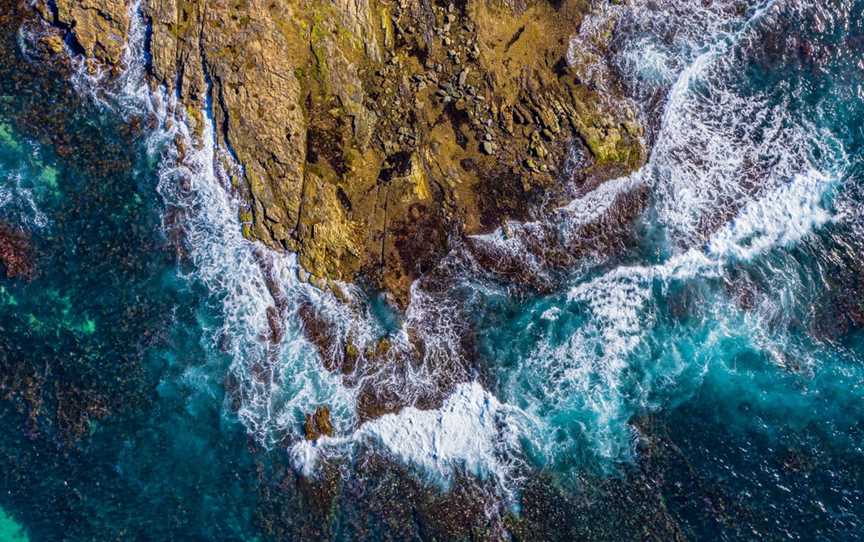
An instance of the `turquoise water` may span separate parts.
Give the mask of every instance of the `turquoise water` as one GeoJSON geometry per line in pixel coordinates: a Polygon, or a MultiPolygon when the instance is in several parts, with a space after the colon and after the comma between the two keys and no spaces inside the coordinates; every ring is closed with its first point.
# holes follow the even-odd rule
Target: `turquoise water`
{"type": "Polygon", "coordinates": [[[0,103],[0,221],[27,232],[35,271],[32,281],[0,279],[0,362],[3,373],[1,460],[2,507],[24,527],[31,540],[138,538],[232,538],[250,527],[250,484],[256,479],[245,449],[245,433],[236,421],[222,417],[222,375],[200,371],[208,362],[224,371],[226,360],[202,341],[203,329],[219,316],[207,303],[209,295],[176,264],[175,249],[163,227],[164,204],[155,195],[155,162],[146,151],[142,134],[129,131],[125,120],[81,99],[61,77],[15,56],[15,65],[4,65],[0,94],[10,97],[0,103]],[[17,78],[5,76],[14,68],[17,78]]]}
{"type": "Polygon", "coordinates": [[[655,188],[653,206],[644,215],[645,242],[572,277],[559,294],[512,307],[505,298],[488,300],[500,309],[479,314],[488,358],[498,374],[500,393],[551,420],[556,433],[547,445],[567,447],[553,459],[580,464],[586,455],[620,459],[630,449],[628,419],[643,411],[669,410],[699,393],[718,393],[722,404],[752,404],[775,414],[775,423],[787,416],[803,427],[825,415],[822,397],[847,388],[834,414],[856,417],[859,368],[857,316],[848,314],[860,310],[855,286],[861,263],[859,210],[862,132],[861,73],[855,53],[842,51],[856,40],[832,25],[823,34],[792,34],[798,49],[769,51],[778,20],[786,27],[807,29],[815,12],[842,14],[840,3],[816,11],[804,3],[774,2],[743,20],[701,50],[673,91],[652,160],[640,175],[655,188]],[[707,236],[701,232],[701,212],[732,215],[726,224],[707,236]],[[680,163],[694,152],[706,153],[699,164],[680,163]],[[675,123],[683,119],[701,123],[695,130],[675,123]],[[726,111],[724,102],[742,107],[726,111]]]}
{"type": "Polygon", "coordinates": [[[861,65],[861,5],[851,2],[770,2],[749,11],[748,16],[692,55],[697,58],[674,85],[651,162],[644,173],[655,190],[654,206],[644,217],[647,243],[572,277],[565,293],[514,306],[492,298],[499,310],[480,314],[486,355],[497,376],[498,395],[531,411],[546,422],[545,437],[532,443],[536,461],[570,477],[587,467],[609,472],[615,463],[631,461],[641,439],[653,439],[652,428],[633,423],[642,415],[664,428],[685,463],[670,481],[686,489],[668,503],[699,538],[728,537],[859,538],[861,517],[862,385],[864,378],[861,324],[862,220],[861,208],[864,93],[861,65]],[[703,218],[690,213],[714,208],[735,218],[707,237],[699,231],[703,218]],[[694,503],[686,494],[704,483],[717,493],[694,503]],[[685,119],[698,124],[695,130],[679,123],[685,119]],[[769,186],[735,185],[742,181],[769,186]]]}
{"type": "MultiPolygon", "coordinates": [[[[354,325],[324,296],[295,281],[291,259],[269,259],[240,238],[237,211],[221,187],[212,152],[194,167],[173,165],[170,140],[147,122],[148,110],[131,98],[107,105],[72,87],[69,74],[28,60],[11,32],[5,32],[0,76],[0,222],[25,233],[34,270],[32,279],[0,278],[0,535],[34,540],[181,539],[460,539],[423,511],[430,508],[453,512],[447,497],[463,504],[457,516],[487,517],[456,498],[473,477],[506,508],[506,526],[521,514],[536,539],[629,539],[655,524],[638,508],[655,506],[690,539],[860,539],[864,512],[864,212],[864,3],[789,1],[682,6],[663,2],[611,5],[598,18],[614,17],[619,30],[609,64],[638,105],[659,91],[662,109],[642,112],[659,119],[649,163],[622,186],[646,187],[649,201],[630,228],[637,240],[555,272],[552,294],[518,291],[481,271],[464,272],[452,289],[416,293],[414,311],[401,319],[377,295],[364,302],[367,319],[354,325]],[[420,321],[427,336],[468,323],[477,346],[466,370],[502,405],[488,418],[458,404],[441,415],[444,439],[431,460],[394,425],[355,427],[355,389],[324,371],[290,310],[297,297],[329,308],[354,335],[389,336],[398,349],[400,328],[420,321]],[[303,415],[325,401],[332,406],[339,438],[325,467],[296,460],[303,415]],[[285,297],[285,338],[276,346],[267,342],[266,299],[285,297]],[[554,518],[528,488],[540,479],[570,508],[554,518]],[[516,444],[473,444],[508,435],[512,419],[516,444]],[[384,466],[362,453],[366,446],[388,458],[384,466]],[[460,426],[477,431],[460,441],[460,426]]],[[[591,193],[547,220],[565,240],[588,210],[591,193]]],[[[411,391],[452,373],[416,371],[391,384],[411,391]]],[[[451,343],[431,349],[439,363],[456,349],[451,343]]],[[[529,273],[547,273],[537,261],[529,273]]],[[[614,199],[596,191],[602,205],[614,199]]]]}

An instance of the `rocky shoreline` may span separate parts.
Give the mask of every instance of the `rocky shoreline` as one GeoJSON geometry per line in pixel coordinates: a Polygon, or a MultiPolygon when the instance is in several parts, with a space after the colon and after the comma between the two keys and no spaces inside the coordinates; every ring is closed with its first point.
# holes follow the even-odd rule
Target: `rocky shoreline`
{"type": "MultiPolygon", "coordinates": [[[[435,266],[464,236],[492,231],[510,219],[526,220],[542,202],[563,202],[570,188],[561,171],[569,154],[581,157],[577,174],[598,183],[639,167],[645,157],[641,127],[629,102],[616,94],[614,81],[600,81],[584,67],[567,64],[568,44],[590,7],[580,0],[559,1],[489,0],[455,2],[337,1],[215,2],[144,0],[140,6],[148,25],[150,83],[178,94],[192,122],[201,130],[201,113],[211,106],[219,144],[229,150],[243,168],[235,182],[247,198],[244,233],[274,249],[294,251],[310,279],[323,286],[331,280],[358,281],[388,292],[395,307],[406,308],[411,283],[435,266]]],[[[39,1],[36,5],[42,17],[57,29],[57,35],[87,59],[88,70],[110,74],[120,72],[131,19],[123,0],[39,1]]]]}
{"type": "MultiPolygon", "coordinates": [[[[344,34],[344,19],[324,17],[322,4],[302,11],[293,24],[316,21],[295,44],[296,58],[268,42],[242,67],[238,63],[248,50],[238,46],[226,53],[212,21],[222,21],[212,2],[145,2],[142,7],[151,19],[151,83],[178,91],[194,124],[212,96],[219,143],[230,149],[243,167],[243,177],[234,181],[249,203],[244,234],[275,249],[295,251],[312,282],[326,288],[329,281],[357,281],[385,291],[397,311],[408,306],[408,287],[418,278],[432,295],[446,292],[454,278],[438,265],[456,243],[494,275],[543,291],[539,275],[467,236],[493,231],[512,219],[528,220],[541,205],[554,206],[571,197],[574,186],[591,187],[638,167],[645,158],[640,128],[625,105],[618,111],[563,61],[568,39],[586,8],[577,2],[479,3],[415,6],[384,3],[364,7],[366,22],[354,31],[374,35],[378,53],[344,34]],[[564,162],[575,154],[582,159],[564,179],[564,162]],[[281,86],[278,74],[291,73],[298,86],[281,86]],[[359,69],[352,77],[325,64],[359,69]]],[[[525,488],[521,515],[508,510],[491,483],[458,476],[447,493],[420,480],[405,467],[372,450],[359,450],[355,465],[329,460],[314,479],[297,474],[284,451],[264,450],[250,440],[249,448],[259,474],[255,524],[271,539],[332,539],[340,529],[360,537],[386,534],[386,539],[424,538],[494,540],[561,540],[576,536],[615,539],[623,533],[610,517],[595,530],[580,526],[582,514],[600,517],[598,506],[617,502],[629,537],[650,532],[656,539],[672,539],[681,533],[636,468],[624,481],[583,480],[585,493],[575,498],[542,476],[525,488]],[[623,509],[634,497],[622,498],[638,486],[645,501],[632,511],[623,509]],[[556,532],[553,526],[567,524],[571,530],[556,532]]],[[[118,74],[129,20],[124,2],[60,2],[40,4],[40,16],[55,26],[39,41],[45,55],[64,55],[69,44],[87,56],[91,71],[118,74]]],[[[299,312],[327,370],[344,375],[350,387],[368,373],[420,363],[428,348],[418,333],[405,345],[394,345],[385,336],[371,345],[358,345],[332,334],[332,327],[311,305],[299,312]]],[[[552,272],[586,253],[588,240],[615,239],[644,203],[644,193],[621,197],[606,220],[587,225],[571,239],[558,239],[549,228],[532,240],[516,230],[508,234],[525,239],[552,272]]],[[[470,330],[465,329],[456,350],[473,359],[452,359],[469,367],[441,368],[453,377],[428,396],[404,398],[383,387],[365,386],[359,395],[358,416],[362,423],[407,405],[434,408],[449,389],[476,367],[470,330]]],[[[322,406],[307,415],[303,430],[309,440],[335,433],[328,409],[322,406]]],[[[68,426],[75,438],[86,438],[81,428],[88,419],[109,415],[94,398],[94,410],[68,426]]],[[[243,16],[226,15],[225,25],[243,25],[243,16]]],[[[251,31],[239,32],[220,35],[235,40],[246,39],[251,31]]],[[[274,342],[278,342],[279,325],[271,323],[274,342]]],[[[325,10],[355,7],[336,3],[325,10]]],[[[590,250],[605,250],[602,241],[590,250]]]]}
{"type": "MultiPolygon", "coordinates": [[[[51,260],[51,243],[75,242],[76,223],[98,241],[99,256],[85,258],[94,279],[80,287],[85,299],[112,281],[131,285],[138,267],[164,257],[170,269],[188,264],[182,229],[185,209],[170,209],[144,226],[137,211],[121,215],[114,239],[99,237],[107,201],[122,201],[133,184],[131,149],[148,131],[147,119],[115,119],[117,134],[80,118],[87,106],[68,81],[77,61],[109,83],[121,74],[131,11],[124,0],[37,1],[11,0],[0,10],[3,98],[20,95],[27,103],[6,108],[13,131],[37,139],[94,185],[63,196],[68,205],[50,238],[0,221],[0,279],[31,294],[47,324],[35,332],[26,317],[0,322],[0,407],[6,430],[0,449],[0,504],[42,539],[61,531],[71,540],[116,537],[291,540],[680,540],[715,536],[739,538],[812,532],[828,538],[854,532],[861,477],[860,458],[819,440],[823,425],[853,440],[862,434],[854,396],[810,378],[793,351],[781,351],[789,397],[798,398],[798,385],[830,399],[800,403],[821,412],[846,411],[834,421],[823,415],[790,429],[788,408],[773,423],[758,402],[773,390],[766,376],[748,393],[741,379],[727,395],[716,385],[698,389],[716,397],[628,417],[634,456],[601,472],[583,466],[563,473],[538,463],[514,473],[518,502],[508,502],[492,477],[474,476],[456,467],[445,490],[375,441],[354,440],[336,405],[308,404],[285,423],[284,440],[264,441],[223,410],[244,407],[235,374],[220,368],[207,384],[208,402],[191,403],[195,392],[179,383],[200,367],[199,336],[167,339],[178,323],[198,319],[190,300],[158,301],[140,286],[95,321],[104,344],[84,328],[62,329],[46,277],[77,259],[51,260]],[[351,454],[321,454],[314,477],[301,472],[289,450],[298,443],[322,449],[334,440],[351,440],[351,454]],[[42,19],[25,61],[17,58],[16,31],[33,16],[42,19]],[[146,359],[153,344],[194,352],[172,364],[146,359]],[[735,420],[736,416],[779,428],[771,438],[735,420]],[[158,505],[158,522],[139,512],[158,505]],[[140,261],[127,256],[129,246],[139,247],[140,261]]],[[[400,2],[337,0],[333,2],[141,0],[147,31],[149,84],[176,92],[189,123],[200,131],[213,117],[217,141],[239,164],[233,186],[246,203],[240,217],[266,279],[267,312],[259,338],[274,354],[243,367],[256,385],[267,386],[281,366],[276,353],[295,317],[324,369],[352,393],[358,427],[410,406],[433,410],[460,384],[476,380],[497,396],[494,352],[484,353],[472,315],[464,283],[499,289],[516,300],[560,293],[561,277],[585,262],[627,254],[640,237],[638,220],[655,196],[649,187],[622,177],[644,160],[664,97],[655,94],[642,128],[611,77],[579,64],[585,56],[566,54],[569,37],[596,3],[557,1],[400,2]],[[363,318],[381,298],[400,331],[363,337],[344,316],[363,318]],[[271,251],[297,253],[306,285],[287,292],[271,251]],[[603,210],[583,213],[582,198],[601,191],[603,210]],[[422,370],[432,372],[429,382],[413,383],[422,370]]],[[[859,219],[833,230],[825,290],[813,305],[816,315],[792,323],[827,345],[851,345],[864,325],[859,219]]],[[[744,315],[758,312],[760,299],[779,291],[759,267],[724,274],[722,286],[744,315]]],[[[674,322],[684,321],[712,300],[699,288],[685,286],[666,297],[674,322]]],[[[592,54],[604,54],[612,28],[600,29],[592,54]]],[[[181,161],[194,137],[173,142],[181,161]]],[[[735,364],[757,363],[740,355],[735,364]]]]}

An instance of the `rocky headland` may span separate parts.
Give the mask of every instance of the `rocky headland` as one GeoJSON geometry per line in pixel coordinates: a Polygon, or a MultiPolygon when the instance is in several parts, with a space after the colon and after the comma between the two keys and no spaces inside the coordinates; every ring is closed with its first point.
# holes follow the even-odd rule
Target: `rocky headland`
{"type": "MultiPolygon", "coordinates": [[[[242,166],[235,182],[248,204],[241,217],[245,235],[274,249],[295,251],[310,280],[325,286],[329,280],[354,281],[388,292],[396,308],[407,307],[410,283],[435,266],[457,238],[493,230],[509,219],[526,220],[540,203],[562,202],[568,190],[562,171],[569,152],[580,156],[578,176],[598,183],[639,166],[644,159],[642,128],[628,103],[617,95],[615,81],[597,81],[596,72],[567,63],[568,44],[591,7],[583,0],[505,0],[421,1],[343,0],[332,2],[287,0],[143,0],[140,6],[148,25],[149,75],[153,87],[161,86],[178,95],[196,129],[203,127],[202,111],[212,111],[217,140],[242,166]]],[[[37,9],[58,31],[46,46],[62,51],[61,39],[87,58],[89,70],[119,73],[130,26],[130,7],[122,0],[39,0],[37,9]]],[[[611,31],[598,39],[611,40],[611,31]]]]}

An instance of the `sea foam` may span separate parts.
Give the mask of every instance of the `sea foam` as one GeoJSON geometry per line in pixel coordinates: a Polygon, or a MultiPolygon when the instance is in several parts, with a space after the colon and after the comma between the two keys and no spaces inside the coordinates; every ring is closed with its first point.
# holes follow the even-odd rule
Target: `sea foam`
{"type": "Polygon", "coordinates": [[[417,468],[443,487],[447,487],[453,473],[459,472],[484,478],[493,478],[501,488],[509,487],[522,460],[520,439],[529,437],[536,428],[536,421],[520,410],[502,403],[477,382],[459,384],[439,409],[425,410],[408,407],[395,414],[388,414],[364,424],[346,438],[326,438],[316,443],[302,441],[292,447],[292,455],[299,466],[309,472],[309,466],[314,464],[320,449],[331,449],[359,443],[369,443],[378,445],[403,462],[417,468]]]}
{"type": "MultiPolygon", "coordinates": [[[[465,301],[414,284],[404,323],[391,337],[396,351],[410,347],[410,333],[418,333],[426,347],[418,364],[358,376],[360,381],[394,391],[407,399],[405,408],[359,425],[354,415],[357,391],[324,369],[298,323],[297,308],[301,300],[311,301],[333,326],[339,348],[349,336],[363,348],[382,334],[368,311],[349,308],[330,295],[297,280],[295,258],[265,250],[241,236],[240,202],[232,192],[224,166],[232,158],[216,144],[212,117],[206,114],[202,137],[197,139],[176,109],[176,97],[150,91],[145,82],[144,23],[139,4],[133,4],[131,38],[119,83],[112,86],[99,74],[79,69],[79,83],[89,88],[109,88],[93,96],[128,111],[147,110],[161,119],[150,152],[163,152],[158,189],[167,205],[180,210],[183,232],[195,270],[188,280],[204,284],[220,304],[223,321],[204,338],[217,361],[219,349],[226,351],[240,400],[238,417],[258,442],[271,447],[288,435],[296,442],[289,447],[297,468],[311,475],[321,455],[348,453],[361,443],[380,447],[446,487],[456,471],[494,479],[505,490],[513,484],[528,441],[549,456],[573,453],[572,448],[546,442],[574,401],[593,418],[580,427],[597,453],[614,461],[627,454],[633,443],[619,435],[636,409],[621,386],[631,358],[654,322],[657,292],[670,282],[717,276],[732,259],[751,259],[773,249],[798,242],[832,217],[824,202],[832,178],[800,159],[813,134],[809,126],[788,127],[776,119],[784,115],[783,104],[771,105],[765,96],[741,94],[727,79],[740,70],[730,52],[740,40],[741,17],[729,2],[691,3],[646,1],[608,7],[585,20],[567,55],[569,62],[589,70],[610,70],[625,75],[635,98],[645,97],[633,90],[645,82],[651,91],[669,92],[656,144],[646,167],[633,175],[601,185],[555,213],[555,227],[562,235],[604,214],[618,195],[648,185],[662,225],[667,229],[672,253],[659,264],[618,267],[570,286],[565,300],[587,318],[564,342],[542,342],[513,372],[503,374],[497,395],[477,383],[459,346],[465,301]],[[309,442],[299,435],[301,417],[322,403],[331,404],[338,435],[309,442]],[[286,331],[277,345],[267,341],[268,311],[279,299],[285,307],[279,315],[286,331]],[[622,29],[610,62],[605,61],[594,38],[615,24],[622,29]],[[447,393],[440,408],[425,411],[412,406],[413,399],[430,390],[447,393]],[[168,143],[178,134],[190,144],[191,153],[182,161],[168,143]],[[754,133],[764,143],[752,149],[754,133]],[[670,20],[682,25],[670,34],[670,20]]],[[[519,234],[546,225],[541,222],[513,224],[479,240],[526,253],[519,234]]],[[[562,312],[546,310],[550,324],[559,324],[562,312]]],[[[350,296],[363,302],[363,293],[346,286],[350,296]]]]}

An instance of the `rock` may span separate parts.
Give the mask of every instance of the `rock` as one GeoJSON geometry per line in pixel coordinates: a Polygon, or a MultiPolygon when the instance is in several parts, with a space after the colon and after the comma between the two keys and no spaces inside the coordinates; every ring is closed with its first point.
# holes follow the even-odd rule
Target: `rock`
{"type": "Polygon", "coordinates": [[[93,58],[111,68],[118,68],[121,61],[129,25],[127,8],[124,0],[56,0],[57,21],[70,29],[71,36],[89,58],[93,58]]]}
{"type": "Polygon", "coordinates": [[[316,440],[323,436],[331,437],[334,433],[334,429],[331,420],[329,407],[325,406],[318,406],[312,415],[307,414],[305,418],[304,429],[306,439],[312,441],[316,440]]]}
{"type": "Polygon", "coordinates": [[[466,83],[468,74],[470,70],[470,68],[466,67],[460,73],[458,81],[460,87],[464,87],[466,83]]]}
{"type": "Polygon", "coordinates": [[[62,38],[55,34],[46,34],[40,38],[39,43],[43,47],[49,52],[55,55],[61,55],[64,51],[64,44],[62,38]]]}
{"type": "MultiPolygon", "coordinates": [[[[294,250],[305,272],[319,279],[356,280],[362,276],[390,292],[399,306],[406,303],[411,282],[434,266],[436,259],[447,252],[449,230],[471,234],[492,230],[504,220],[526,215],[526,209],[554,187],[552,175],[565,159],[572,141],[584,142],[599,171],[619,171],[636,168],[644,157],[636,115],[617,96],[600,96],[580,82],[578,66],[556,69],[588,8],[582,0],[499,2],[472,0],[442,8],[419,2],[369,2],[365,0],[284,0],[236,2],[197,0],[143,0],[142,8],[150,22],[151,82],[179,92],[191,125],[200,134],[205,120],[201,112],[208,97],[212,99],[217,142],[231,148],[241,166],[251,218],[243,223],[243,234],[276,250],[294,250]],[[502,192],[496,180],[514,170],[525,176],[508,184],[519,189],[512,194],[502,192]],[[502,198],[515,202],[504,206],[495,202],[502,198]],[[480,155],[496,155],[496,160],[482,160],[480,155]],[[533,126],[525,134],[517,126],[533,126]]],[[[119,69],[130,23],[125,0],[56,0],[58,23],[81,47],[93,68],[119,69]]],[[[44,12],[44,1],[34,6],[44,12]]]]}

